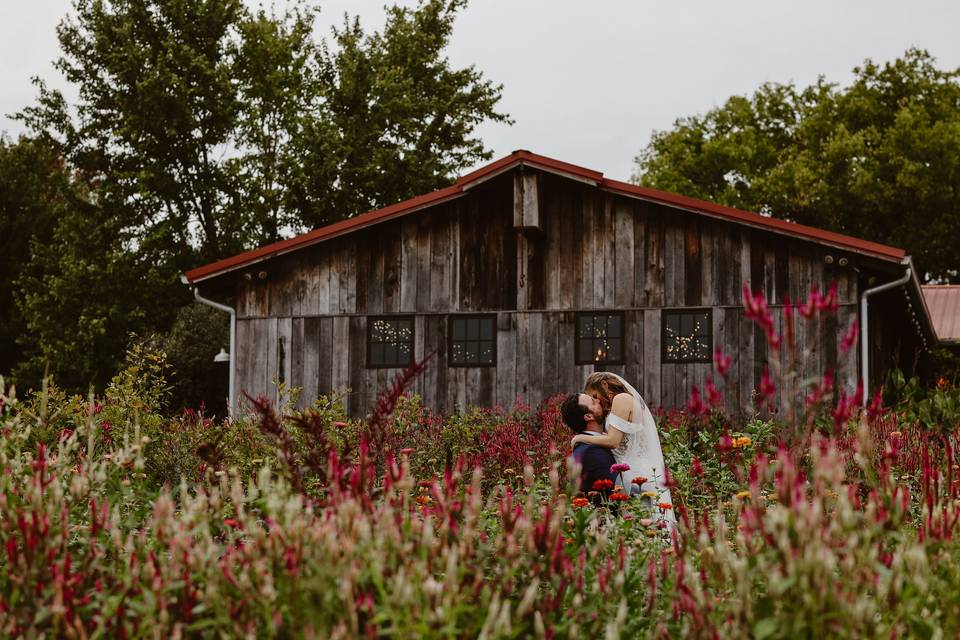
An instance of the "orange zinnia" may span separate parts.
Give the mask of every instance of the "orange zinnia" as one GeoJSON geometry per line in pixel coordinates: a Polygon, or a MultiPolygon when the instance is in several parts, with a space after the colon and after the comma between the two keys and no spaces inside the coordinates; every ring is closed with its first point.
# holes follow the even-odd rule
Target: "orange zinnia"
{"type": "Polygon", "coordinates": [[[588,506],[590,502],[587,498],[579,497],[573,499],[572,504],[575,508],[580,508],[588,506]]]}
{"type": "Polygon", "coordinates": [[[670,503],[663,502],[658,504],[658,507],[662,510],[668,510],[672,509],[672,504],[670,503]]]}
{"type": "Polygon", "coordinates": [[[629,496],[623,493],[617,492],[610,495],[609,498],[612,501],[625,501],[629,499],[629,496]]]}

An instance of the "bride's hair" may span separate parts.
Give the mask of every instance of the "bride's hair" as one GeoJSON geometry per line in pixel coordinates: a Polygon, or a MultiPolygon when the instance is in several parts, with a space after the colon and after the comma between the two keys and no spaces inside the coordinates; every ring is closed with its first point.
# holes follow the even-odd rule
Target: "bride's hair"
{"type": "Polygon", "coordinates": [[[608,411],[611,407],[613,398],[617,395],[623,393],[628,393],[627,389],[615,374],[607,372],[595,372],[586,378],[585,387],[585,393],[596,392],[605,411],[608,411]]]}

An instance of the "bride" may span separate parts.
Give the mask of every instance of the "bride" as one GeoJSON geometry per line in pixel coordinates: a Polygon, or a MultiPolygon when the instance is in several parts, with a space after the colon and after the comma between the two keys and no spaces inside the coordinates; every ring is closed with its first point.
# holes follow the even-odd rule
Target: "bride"
{"type": "Polygon", "coordinates": [[[604,424],[606,433],[602,435],[579,434],[573,438],[572,445],[583,442],[610,448],[617,463],[629,465],[629,470],[622,473],[624,492],[630,493],[632,486],[639,485],[642,495],[652,498],[654,514],[672,530],[676,525],[670,491],[666,483],[666,470],[656,423],[649,409],[638,392],[620,376],[607,372],[595,372],[587,378],[584,392],[599,402],[606,416],[604,424]]]}

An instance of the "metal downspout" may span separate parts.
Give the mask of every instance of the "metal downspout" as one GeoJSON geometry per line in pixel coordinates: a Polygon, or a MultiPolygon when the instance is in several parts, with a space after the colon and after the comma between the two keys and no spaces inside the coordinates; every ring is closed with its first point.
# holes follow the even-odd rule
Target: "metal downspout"
{"type": "Polygon", "coordinates": [[[905,274],[896,280],[863,291],[860,300],[862,329],[861,334],[861,378],[864,388],[862,403],[865,408],[868,404],[869,394],[869,331],[868,298],[875,294],[892,289],[907,283],[910,279],[911,273],[911,267],[907,257],[902,261],[906,266],[905,274]]]}
{"type": "MultiPolygon", "coordinates": [[[[228,313],[230,316],[230,335],[229,358],[229,395],[228,414],[231,418],[234,412],[235,404],[235,367],[236,341],[236,310],[231,307],[203,297],[199,293],[199,288],[194,285],[193,290],[195,299],[199,302],[221,311],[228,313]]],[[[183,276],[182,280],[185,284],[189,284],[183,276]]]]}

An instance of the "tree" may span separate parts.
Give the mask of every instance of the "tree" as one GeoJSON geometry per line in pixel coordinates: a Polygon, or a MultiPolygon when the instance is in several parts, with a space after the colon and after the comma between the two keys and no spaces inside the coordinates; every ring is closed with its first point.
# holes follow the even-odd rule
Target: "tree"
{"type": "Polygon", "coordinates": [[[635,181],[647,186],[669,190],[905,248],[928,279],[960,282],[960,259],[955,248],[960,245],[960,129],[960,70],[942,71],[929,53],[911,48],[899,59],[881,66],[869,61],[854,70],[855,78],[847,88],[823,80],[802,90],[790,84],[765,84],[749,98],[736,96],[705,115],[678,119],[672,130],[655,133],[649,145],[637,158],[635,181]]]}
{"type": "Polygon", "coordinates": [[[13,284],[20,276],[29,259],[31,242],[46,242],[56,221],[55,211],[68,186],[64,163],[54,149],[38,140],[23,138],[14,143],[0,136],[0,281],[6,284],[0,288],[0,375],[9,375],[23,356],[22,350],[16,339],[26,331],[26,322],[15,303],[15,289],[13,284]]]}
{"type": "Polygon", "coordinates": [[[508,115],[496,111],[503,87],[486,80],[473,66],[456,70],[442,54],[449,43],[457,10],[466,6],[466,0],[421,0],[416,10],[390,6],[384,33],[365,34],[358,20],[346,18],[342,27],[334,30],[334,46],[323,43],[318,60],[321,89],[316,114],[298,140],[298,154],[308,169],[290,190],[291,206],[299,210],[306,226],[315,227],[406,199],[450,184],[457,173],[492,155],[475,135],[476,126],[485,121],[510,122],[508,115]]]}
{"type": "Polygon", "coordinates": [[[106,381],[112,364],[121,361],[129,333],[166,333],[189,296],[176,275],[194,266],[447,184],[454,173],[490,155],[474,132],[484,120],[507,121],[495,108],[502,91],[472,67],[456,69],[444,56],[455,16],[466,0],[423,0],[413,9],[390,8],[384,33],[365,34],[358,21],[347,18],[330,43],[314,38],[314,12],[296,0],[281,14],[249,11],[241,0],[74,0],[72,14],[57,29],[62,52],[55,65],[79,91],[75,105],[38,80],[39,101],[19,114],[37,136],[61,152],[68,170],[86,190],[59,218],[50,241],[34,243],[19,299],[27,331],[23,341],[29,361],[18,370],[35,378],[47,364],[66,386],[106,381]]]}

